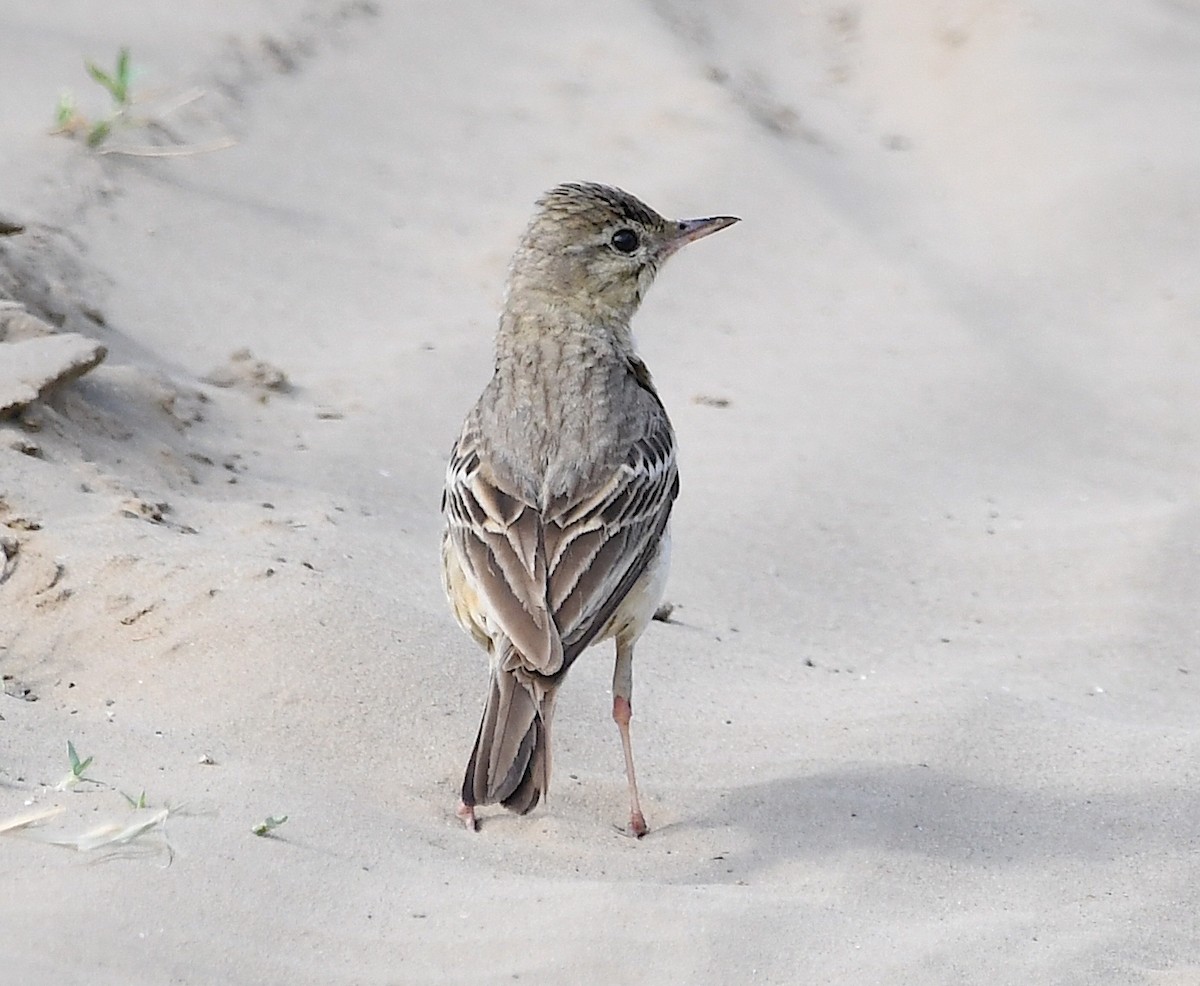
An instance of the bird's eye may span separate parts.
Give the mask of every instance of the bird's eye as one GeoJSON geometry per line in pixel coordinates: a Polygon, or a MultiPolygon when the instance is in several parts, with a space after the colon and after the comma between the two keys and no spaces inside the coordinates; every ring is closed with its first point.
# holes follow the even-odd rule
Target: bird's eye
{"type": "Polygon", "coordinates": [[[611,241],[611,245],[619,252],[625,254],[632,254],[638,247],[639,243],[639,239],[637,235],[633,230],[627,228],[623,228],[616,231],[613,235],[611,241]]]}

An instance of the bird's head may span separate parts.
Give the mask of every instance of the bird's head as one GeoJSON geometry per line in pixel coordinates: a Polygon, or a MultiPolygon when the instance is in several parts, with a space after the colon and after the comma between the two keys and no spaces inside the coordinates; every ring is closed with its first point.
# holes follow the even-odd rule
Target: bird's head
{"type": "Polygon", "coordinates": [[[615,187],[588,183],[566,183],[553,188],[538,201],[538,209],[526,230],[511,264],[508,292],[510,304],[517,297],[559,305],[608,320],[629,321],[665,260],[684,245],[739,221],[736,217],[722,216],[685,220],[667,220],[633,196],[615,187]]]}

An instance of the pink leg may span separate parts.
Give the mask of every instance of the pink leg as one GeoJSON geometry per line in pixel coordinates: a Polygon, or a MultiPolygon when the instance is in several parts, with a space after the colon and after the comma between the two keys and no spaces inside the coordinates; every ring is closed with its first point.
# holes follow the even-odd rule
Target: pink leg
{"type": "Polygon", "coordinates": [[[479,824],[474,811],[474,807],[466,804],[465,802],[460,800],[459,804],[456,810],[456,815],[463,823],[466,828],[471,831],[479,831],[479,824]]]}
{"type": "Polygon", "coordinates": [[[639,802],[630,734],[632,677],[632,645],[626,646],[618,641],[616,662],[613,681],[613,718],[619,729],[625,761],[630,800],[630,815],[629,832],[637,838],[644,836],[648,830],[639,802]]]}

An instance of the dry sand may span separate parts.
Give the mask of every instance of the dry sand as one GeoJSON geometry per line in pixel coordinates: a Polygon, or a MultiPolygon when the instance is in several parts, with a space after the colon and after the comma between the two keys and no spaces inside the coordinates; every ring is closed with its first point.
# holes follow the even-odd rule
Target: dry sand
{"type": "Polygon", "coordinates": [[[106,362],[0,424],[0,820],[59,804],[59,816],[0,836],[0,981],[16,984],[730,983],[1195,985],[1200,982],[1200,491],[1200,184],[1200,9],[1195,2],[612,2],[585,16],[566,3],[408,2],[18,3],[0,2],[0,217],[26,230],[0,239],[0,289],[51,326],[98,341],[106,362]],[[612,655],[598,649],[576,666],[560,701],[552,800],[527,818],[490,814],[477,837],[456,826],[453,801],[485,690],[485,660],[448,616],[435,571],[441,468],[463,412],[485,382],[506,259],[538,193],[567,178],[620,183],[668,214],[735,213],[745,222],[672,262],[638,318],[641,346],[681,436],[683,492],[676,511],[672,623],[652,626],[637,654],[634,739],[651,835],[639,843],[620,835],[625,787],[607,693],[612,655]],[[61,86],[94,118],[105,107],[81,60],[108,62],[130,45],[144,113],[168,125],[120,131],[107,147],[235,144],[222,152],[167,158],[98,153],[45,130],[61,86]],[[64,848],[98,825],[146,827],[110,849],[64,848]],[[96,780],[59,791],[71,739],[96,780]],[[264,839],[250,829],[282,814],[289,820],[264,839]]]}

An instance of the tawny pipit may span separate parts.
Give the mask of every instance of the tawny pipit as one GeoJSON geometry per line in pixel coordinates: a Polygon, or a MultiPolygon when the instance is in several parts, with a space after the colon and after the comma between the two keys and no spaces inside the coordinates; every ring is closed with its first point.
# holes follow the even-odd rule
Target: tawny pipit
{"type": "Polygon", "coordinates": [[[737,222],[733,216],[669,222],[625,191],[597,184],[562,184],[543,196],[513,258],[497,336],[494,376],[469,414],[449,462],[444,497],[443,578],[456,618],[490,654],[490,690],[473,752],[467,766],[458,814],[469,827],[476,828],[475,806],[497,802],[518,813],[529,812],[548,789],[551,769],[550,729],[556,693],[573,661],[592,643],[616,637],[612,714],[621,734],[630,796],[630,831],[639,837],[647,831],[638,798],[629,732],[633,648],[661,600],[669,562],[668,519],[679,487],[672,427],[646,368],[635,352],[629,323],[662,263],[681,246],[737,222]]]}

